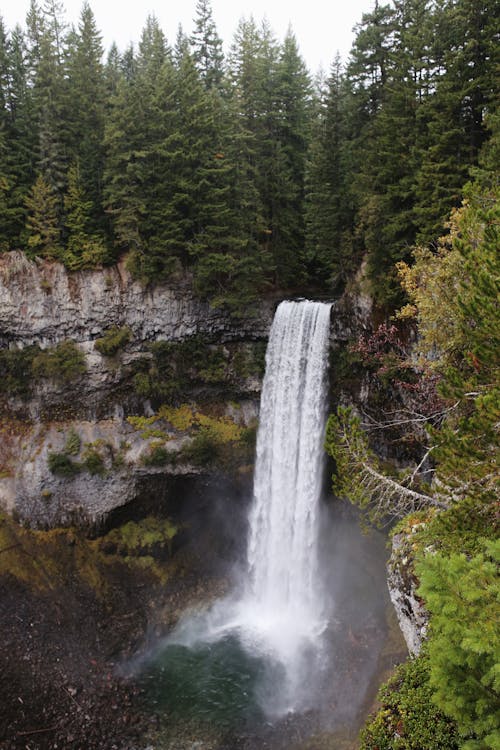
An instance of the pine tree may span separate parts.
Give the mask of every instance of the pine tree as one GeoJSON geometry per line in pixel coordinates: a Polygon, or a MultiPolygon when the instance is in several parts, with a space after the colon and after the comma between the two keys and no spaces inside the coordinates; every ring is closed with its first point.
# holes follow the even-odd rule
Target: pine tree
{"type": "Polygon", "coordinates": [[[103,238],[90,232],[91,221],[92,201],[86,200],[78,162],[70,167],[68,175],[68,187],[64,199],[65,219],[64,223],[67,235],[66,247],[63,258],[65,265],[72,270],[94,267],[105,262],[109,259],[103,238]]]}
{"type": "Polygon", "coordinates": [[[90,216],[94,227],[102,226],[102,185],[104,162],[103,146],[106,99],[105,80],[102,62],[103,51],[100,34],[97,30],[94,17],[88,3],[83,4],[73,48],[67,58],[67,72],[71,102],[69,108],[71,135],[70,154],[72,159],[79,162],[79,177],[83,190],[91,202],[90,216]]]}
{"type": "Polygon", "coordinates": [[[495,103],[495,92],[498,88],[498,69],[495,45],[498,10],[489,0],[460,0],[456,3],[440,2],[436,11],[433,49],[434,67],[436,71],[433,96],[427,98],[424,114],[428,136],[422,147],[422,158],[417,180],[418,199],[415,212],[419,228],[419,240],[424,243],[435,241],[451,208],[460,204],[462,189],[469,176],[470,167],[476,164],[479,151],[487,135],[484,118],[487,111],[495,103]]]}
{"type": "Polygon", "coordinates": [[[309,153],[306,186],[306,205],[305,212],[307,261],[310,275],[315,279],[321,280],[328,289],[336,289],[345,282],[353,271],[359,258],[355,258],[352,233],[353,223],[353,213],[348,162],[347,101],[348,91],[339,56],[337,57],[324,90],[320,94],[315,126],[309,153]]]}
{"type": "Polygon", "coordinates": [[[394,306],[400,299],[400,291],[395,270],[395,262],[408,257],[417,233],[414,214],[416,173],[421,159],[419,130],[423,127],[418,113],[422,102],[429,90],[427,51],[432,37],[428,22],[428,0],[399,0],[394,8],[376,9],[371,17],[364,17],[370,25],[361,32],[355,47],[357,53],[350,66],[350,76],[355,75],[356,86],[355,97],[365,108],[361,111],[366,120],[360,131],[354,148],[358,167],[354,185],[358,205],[356,235],[361,238],[368,257],[368,271],[377,301],[394,306]]]}
{"type": "Polygon", "coordinates": [[[500,394],[498,352],[500,347],[500,317],[498,306],[500,263],[498,252],[500,241],[500,205],[498,187],[486,190],[470,185],[467,190],[468,203],[455,215],[456,233],[453,242],[461,260],[461,271],[455,303],[457,335],[461,347],[446,368],[443,389],[445,395],[456,403],[456,407],[435,438],[437,443],[436,457],[439,461],[439,477],[460,496],[471,495],[478,504],[495,502],[496,493],[496,467],[499,455],[497,436],[497,427],[500,414],[500,394]]]}
{"type": "Polygon", "coordinates": [[[224,71],[224,57],[222,49],[222,41],[218,35],[209,0],[197,0],[196,8],[195,27],[190,40],[194,61],[207,89],[214,89],[221,91],[223,87],[224,71]]]}
{"type": "Polygon", "coordinates": [[[42,175],[39,175],[29,195],[26,199],[27,216],[26,223],[26,239],[27,251],[30,256],[38,255],[50,259],[62,259],[63,253],[59,224],[58,207],[58,199],[51,188],[42,175]]]}
{"type": "Polygon", "coordinates": [[[500,541],[484,543],[484,551],[468,560],[465,555],[428,554],[418,568],[421,583],[419,592],[431,614],[431,635],[429,643],[430,669],[430,684],[433,689],[433,699],[445,714],[456,720],[460,732],[467,740],[462,746],[468,750],[497,749],[500,735],[499,709],[500,697],[498,678],[498,655],[500,648],[498,625],[498,604],[500,593],[498,566],[500,562],[500,541]]]}
{"type": "Polygon", "coordinates": [[[110,102],[110,108],[105,125],[104,144],[106,157],[105,162],[103,194],[103,202],[105,210],[110,219],[116,253],[130,250],[139,257],[144,250],[144,242],[141,232],[141,221],[146,212],[145,204],[141,189],[141,164],[143,157],[141,125],[139,114],[141,110],[139,93],[133,79],[129,83],[125,76],[117,81],[116,91],[110,102]]]}
{"type": "Polygon", "coordinates": [[[304,246],[305,240],[304,205],[305,165],[310,135],[312,108],[312,89],[309,75],[299,52],[295,37],[289,28],[281,47],[276,67],[276,90],[274,138],[274,185],[272,189],[272,212],[273,250],[277,276],[281,283],[296,284],[304,277],[304,246]]]}
{"type": "Polygon", "coordinates": [[[66,115],[67,93],[64,64],[65,25],[62,19],[62,6],[54,0],[48,0],[44,11],[32,0],[28,17],[28,51],[33,99],[38,128],[37,167],[59,201],[59,210],[62,214],[62,197],[65,187],[68,157],[68,120],[66,115]]]}

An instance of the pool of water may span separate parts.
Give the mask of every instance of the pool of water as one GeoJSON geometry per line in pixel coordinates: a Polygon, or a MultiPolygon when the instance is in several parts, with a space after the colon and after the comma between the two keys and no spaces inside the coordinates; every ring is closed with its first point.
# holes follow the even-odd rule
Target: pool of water
{"type": "Polygon", "coordinates": [[[318,747],[339,750],[352,744],[343,745],[341,737],[354,738],[370,706],[381,678],[390,666],[404,657],[405,649],[397,629],[388,596],[385,575],[386,546],[384,537],[378,533],[362,534],[355,517],[339,508],[330,512],[322,540],[322,558],[328,578],[329,622],[315,647],[302,652],[299,673],[300,700],[292,712],[286,709],[287,670],[272,654],[256,647],[238,630],[225,632],[219,637],[203,636],[204,613],[194,616],[195,639],[185,638],[186,626],[181,627],[182,637],[173,636],[152,648],[136,674],[142,686],[147,707],[159,717],[161,730],[153,746],[159,750],[230,750],[244,748],[249,750],[318,747]],[[307,744],[320,735],[327,738],[320,746],[307,744]]]}
{"type": "Polygon", "coordinates": [[[148,700],[155,709],[175,721],[193,719],[198,723],[205,722],[219,728],[233,728],[241,725],[258,723],[266,719],[257,699],[258,688],[272,677],[273,666],[259,655],[252,655],[243,647],[235,635],[228,635],[217,641],[188,646],[168,642],[155,654],[154,659],[145,666],[141,679],[148,700]]]}

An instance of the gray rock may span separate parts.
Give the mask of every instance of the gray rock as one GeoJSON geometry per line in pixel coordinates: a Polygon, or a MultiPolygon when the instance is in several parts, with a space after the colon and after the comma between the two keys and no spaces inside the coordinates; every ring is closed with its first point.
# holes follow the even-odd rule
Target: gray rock
{"type": "Polygon", "coordinates": [[[413,567],[414,562],[412,556],[408,552],[408,538],[402,534],[398,534],[393,537],[392,552],[388,565],[388,585],[390,597],[396,612],[400,628],[405,639],[409,652],[413,655],[418,655],[427,634],[428,622],[428,614],[416,592],[418,584],[413,567]]]}

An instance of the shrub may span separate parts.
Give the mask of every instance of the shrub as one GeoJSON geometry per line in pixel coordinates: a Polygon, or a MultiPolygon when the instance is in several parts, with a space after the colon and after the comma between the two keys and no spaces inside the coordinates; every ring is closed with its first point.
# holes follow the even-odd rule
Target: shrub
{"type": "Polygon", "coordinates": [[[0,392],[10,395],[18,395],[22,396],[28,394],[33,378],[33,360],[40,350],[36,345],[19,350],[15,349],[5,349],[0,351],[0,392]]]}
{"type": "Polygon", "coordinates": [[[130,328],[126,327],[119,328],[114,326],[105,333],[103,337],[96,340],[94,346],[103,356],[113,356],[131,340],[132,334],[130,328]]]}
{"type": "Polygon", "coordinates": [[[81,447],[81,441],[80,437],[74,428],[72,427],[69,432],[65,445],[64,449],[64,453],[68,455],[78,455],[81,447]]]}
{"type": "Polygon", "coordinates": [[[455,724],[444,716],[432,701],[432,690],[429,683],[429,662],[427,656],[425,655],[410,660],[397,668],[395,673],[379,691],[380,709],[362,731],[360,750],[436,750],[458,750],[459,746],[458,734],[455,724]]]}
{"type": "Polygon", "coordinates": [[[155,342],[150,347],[152,358],[143,358],[135,363],[136,371],[134,378],[134,387],[139,395],[149,398],[160,398],[171,402],[188,396],[191,384],[213,384],[227,382],[227,368],[226,355],[223,347],[208,344],[200,336],[194,336],[181,342],[155,342]]]}
{"type": "Polygon", "coordinates": [[[79,473],[80,467],[77,463],[73,462],[69,456],[64,453],[49,452],[48,457],[48,465],[51,472],[56,475],[66,477],[72,477],[79,473]]]}
{"type": "Polygon", "coordinates": [[[103,458],[98,451],[93,448],[87,448],[83,456],[83,460],[82,465],[90,474],[95,475],[103,476],[105,472],[105,466],[103,458]]]}
{"type": "Polygon", "coordinates": [[[168,463],[175,463],[177,456],[175,452],[171,451],[160,445],[155,445],[151,447],[150,453],[144,456],[142,460],[145,466],[163,466],[168,463]]]}
{"type": "Polygon", "coordinates": [[[215,434],[210,428],[204,427],[194,436],[190,443],[183,447],[181,454],[183,459],[196,465],[204,466],[216,462],[220,455],[220,442],[215,434]]]}
{"type": "Polygon", "coordinates": [[[60,382],[70,382],[76,379],[86,371],[85,359],[84,355],[74,342],[68,340],[60,343],[56,347],[40,351],[35,357],[33,361],[33,373],[35,377],[45,377],[60,382]]]}

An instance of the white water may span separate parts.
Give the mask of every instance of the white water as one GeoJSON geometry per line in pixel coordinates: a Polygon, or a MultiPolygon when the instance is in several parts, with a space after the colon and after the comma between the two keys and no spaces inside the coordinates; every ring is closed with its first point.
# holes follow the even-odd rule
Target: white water
{"type": "Polygon", "coordinates": [[[317,632],[323,617],[322,596],[318,566],[319,501],[321,490],[324,451],[323,444],[326,413],[326,381],[330,319],[330,304],[307,302],[282,302],[276,313],[270,335],[266,358],[266,370],[262,392],[254,485],[254,500],[249,519],[248,580],[244,601],[248,611],[253,612],[266,630],[276,630],[276,648],[282,648],[286,634],[293,640],[317,632]]]}
{"type": "Polygon", "coordinates": [[[330,304],[304,302],[281,302],[274,318],[266,355],[266,370],[262,391],[254,486],[254,501],[250,512],[246,578],[242,594],[218,603],[205,618],[184,621],[177,630],[173,640],[189,645],[199,641],[212,642],[230,633],[237,633],[243,646],[254,653],[262,653],[279,666],[280,684],[271,688],[264,686],[261,697],[267,711],[274,715],[298,708],[308,687],[306,679],[320,668],[320,636],[326,626],[322,580],[318,564],[319,504],[322,484],[330,312],[330,304]]]}

